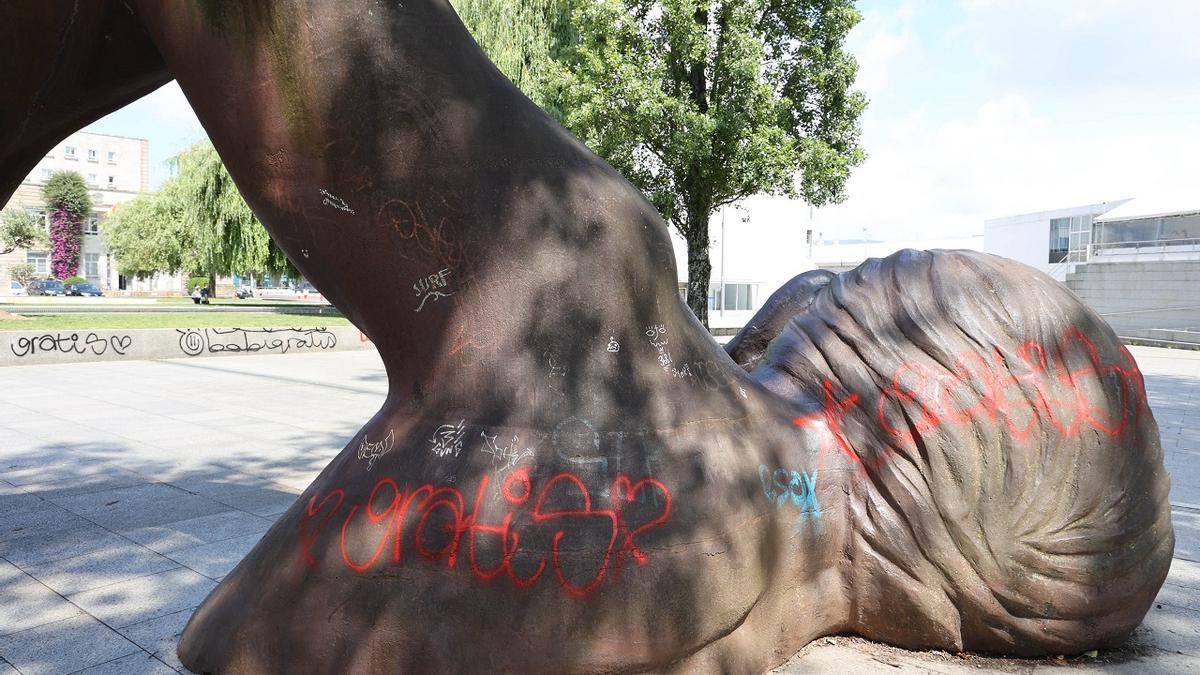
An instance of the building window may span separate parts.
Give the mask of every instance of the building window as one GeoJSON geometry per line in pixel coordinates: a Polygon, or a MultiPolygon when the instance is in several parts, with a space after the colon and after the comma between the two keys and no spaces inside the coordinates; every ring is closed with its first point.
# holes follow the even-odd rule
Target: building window
{"type": "Polygon", "coordinates": [[[1070,248],[1070,218],[1051,218],[1049,233],[1049,251],[1048,262],[1052,264],[1061,262],[1066,259],[1070,248]]]}
{"type": "Polygon", "coordinates": [[[41,222],[44,230],[48,232],[50,225],[50,216],[48,212],[39,209],[31,208],[26,208],[26,212],[35,219],[41,222]]]}
{"type": "Polygon", "coordinates": [[[87,179],[89,184],[96,185],[97,179],[97,175],[94,173],[89,173],[87,179]]]}
{"type": "Polygon", "coordinates": [[[89,162],[98,162],[98,152],[94,149],[87,149],[87,158],[89,162]]]}
{"type": "Polygon", "coordinates": [[[116,164],[116,151],[107,151],[107,162],[110,164],[116,164]]]}
{"type": "Polygon", "coordinates": [[[100,278],[99,254],[91,253],[84,255],[84,275],[91,283],[98,283],[100,278]]]}
{"type": "Polygon", "coordinates": [[[91,216],[85,223],[83,229],[84,234],[93,235],[99,234],[99,218],[95,216],[91,216]]]}
{"type": "Polygon", "coordinates": [[[725,284],[724,289],[724,309],[736,311],[753,309],[752,300],[753,293],[751,284],[725,284]]]}
{"type": "Polygon", "coordinates": [[[45,253],[38,253],[28,252],[26,255],[26,263],[33,267],[35,275],[42,276],[48,275],[49,271],[48,264],[48,255],[45,253]]]}
{"type": "Polygon", "coordinates": [[[77,159],[76,152],[76,148],[72,146],[64,146],[64,158],[73,160],[77,159]]]}
{"type": "Polygon", "coordinates": [[[40,173],[42,181],[47,181],[51,173],[49,168],[42,168],[40,173]]]}

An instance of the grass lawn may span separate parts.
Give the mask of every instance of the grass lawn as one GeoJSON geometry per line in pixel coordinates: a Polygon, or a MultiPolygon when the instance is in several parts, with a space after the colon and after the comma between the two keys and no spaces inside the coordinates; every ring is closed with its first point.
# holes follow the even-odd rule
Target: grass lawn
{"type": "MultiPolygon", "coordinates": [[[[208,313],[201,311],[185,313],[155,313],[151,312],[109,313],[75,313],[34,316],[23,319],[0,318],[0,331],[37,331],[111,329],[187,328],[208,328],[317,327],[350,325],[349,321],[341,317],[275,313],[267,312],[216,312],[208,313]]],[[[10,306],[9,311],[19,312],[19,308],[10,306]]]]}

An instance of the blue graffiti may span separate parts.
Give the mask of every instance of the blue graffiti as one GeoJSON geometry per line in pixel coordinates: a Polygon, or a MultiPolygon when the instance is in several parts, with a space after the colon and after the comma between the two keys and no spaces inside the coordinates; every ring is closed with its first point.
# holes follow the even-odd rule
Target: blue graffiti
{"type": "Polygon", "coordinates": [[[764,492],[768,500],[781,507],[790,502],[799,509],[798,528],[802,521],[809,520],[820,521],[822,514],[816,491],[818,472],[814,470],[811,474],[798,471],[790,471],[780,468],[771,471],[764,465],[760,465],[759,473],[764,492]]]}

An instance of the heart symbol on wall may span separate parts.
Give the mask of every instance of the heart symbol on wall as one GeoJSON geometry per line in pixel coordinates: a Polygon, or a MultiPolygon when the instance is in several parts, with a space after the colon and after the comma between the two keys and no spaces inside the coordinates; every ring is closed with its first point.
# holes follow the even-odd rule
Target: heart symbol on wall
{"type": "Polygon", "coordinates": [[[110,342],[114,351],[121,355],[125,355],[131,344],[131,336],[110,336],[110,342]]]}

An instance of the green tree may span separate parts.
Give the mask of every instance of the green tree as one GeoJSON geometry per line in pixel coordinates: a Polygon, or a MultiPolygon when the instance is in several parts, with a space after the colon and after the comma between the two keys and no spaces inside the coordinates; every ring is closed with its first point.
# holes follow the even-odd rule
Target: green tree
{"type": "Polygon", "coordinates": [[[564,125],[641,189],[688,243],[687,303],[707,326],[707,296],[712,267],[709,258],[709,218],[716,209],[759,193],[788,195],[818,206],[841,201],[850,171],[866,158],[859,144],[859,119],[867,103],[864,94],[852,89],[858,65],[842,46],[849,31],[861,19],[851,0],[573,0],[572,38],[557,57],[548,85],[564,125]]]}
{"type": "Polygon", "coordinates": [[[156,272],[200,274],[209,278],[210,291],[215,290],[215,280],[220,275],[271,272],[299,276],[294,267],[270,237],[241,196],[211,143],[205,139],[171,159],[175,174],[165,182],[157,193],[144,195],[120,206],[106,222],[105,237],[116,258],[119,272],[131,276],[148,276],[156,272]]]}
{"type": "Polygon", "coordinates": [[[171,181],[166,181],[159,192],[143,194],[128,202],[118,205],[112,214],[106,219],[103,234],[107,246],[114,256],[119,273],[129,277],[148,277],[158,272],[173,273],[183,270],[184,248],[192,239],[183,227],[180,204],[171,181]]]}
{"type": "Polygon", "coordinates": [[[243,198],[212,144],[206,138],[172,159],[176,169],[172,191],[178,203],[186,245],[183,251],[183,266],[190,272],[199,272],[209,277],[212,292],[217,276],[255,272],[285,273],[294,278],[300,276],[290,261],[269,235],[243,198]]]}
{"type": "Polygon", "coordinates": [[[42,249],[49,246],[49,239],[40,220],[22,209],[12,208],[0,212],[0,255],[8,254],[18,249],[42,249]]]}
{"type": "Polygon", "coordinates": [[[563,44],[572,34],[569,20],[571,0],[452,0],[455,9],[478,43],[497,67],[519,88],[536,103],[559,120],[562,116],[557,107],[558,89],[553,77],[552,61],[561,51],[563,44]]]}
{"type": "Polygon", "coordinates": [[[23,285],[28,285],[35,277],[35,271],[34,266],[24,263],[9,266],[9,276],[23,285]]]}
{"type": "Polygon", "coordinates": [[[72,171],[56,171],[51,173],[43,186],[43,195],[50,213],[51,271],[55,278],[63,279],[79,273],[79,261],[82,245],[82,222],[91,215],[92,201],[86,182],[79,173],[72,171]]]}

